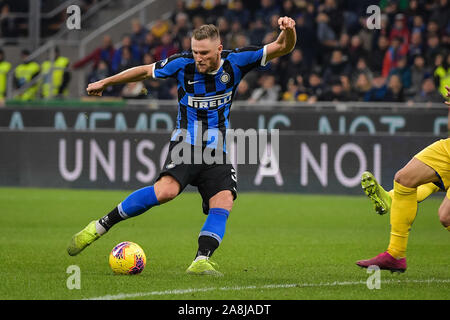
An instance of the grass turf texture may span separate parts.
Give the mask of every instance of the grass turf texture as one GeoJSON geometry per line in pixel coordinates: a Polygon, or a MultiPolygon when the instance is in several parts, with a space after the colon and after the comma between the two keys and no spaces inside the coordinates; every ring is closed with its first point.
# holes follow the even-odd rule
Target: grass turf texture
{"type": "Polygon", "coordinates": [[[71,236],[83,228],[87,223],[104,215],[128,195],[129,191],[67,190],[0,188],[0,284],[0,299],[79,299],[119,295],[115,298],[146,299],[206,299],[210,300],[249,299],[446,299],[450,299],[449,234],[439,223],[437,213],[443,195],[432,197],[419,205],[419,212],[410,235],[408,250],[408,271],[400,275],[381,270],[381,290],[369,290],[365,283],[370,274],[355,265],[355,261],[372,257],[386,249],[389,237],[389,215],[379,216],[374,213],[366,196],[342,196],[240,193],[230,217],[223,243],[213,256],[225,276],[221,278],[190,276],[185,274],[185,270],[193,260],[197,247],[197,236],[206,217],[201,213],[201,197],[195,193],[184,193],[170,203],[154,208],[140,216],[122,222],[76,257],[67,256],[66,248],[71,236]],[[126,240],[135,242],[142,246],[147,256],[147,265],[142,274],[135,276],[114,275],[108,265],[108,253],[118,243],[126,240]],[[81,271],[81,289],[68,290],[66,284],[69,275],[66,270],[69,265],[78,265],[81,271]]]}

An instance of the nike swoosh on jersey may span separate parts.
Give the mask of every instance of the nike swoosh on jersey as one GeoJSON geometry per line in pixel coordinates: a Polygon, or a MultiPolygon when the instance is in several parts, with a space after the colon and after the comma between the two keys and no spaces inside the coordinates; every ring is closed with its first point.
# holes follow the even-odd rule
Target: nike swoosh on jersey
{"type": "Polygon", "coordinates": [[[200,82],[200,80],[196,81],[190,81],[189,79],[188,84],[190,85],[200,82]]]}

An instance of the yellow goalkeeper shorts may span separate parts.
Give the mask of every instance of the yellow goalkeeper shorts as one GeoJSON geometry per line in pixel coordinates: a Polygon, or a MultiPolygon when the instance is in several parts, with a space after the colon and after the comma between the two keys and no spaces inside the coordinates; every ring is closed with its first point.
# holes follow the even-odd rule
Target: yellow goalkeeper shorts
{"type": "Polygon", "coordinates": [[[450,184],[450,138],[446,139],[442,139],[435,142],[430,145],[415,155],[414,157],[429,166],[434,169],[439,176],[441,180],[441,185],[438,185],[440,188],[447,191],[447,196],[450,200],[450,192],[449,188],[450,184]]]}

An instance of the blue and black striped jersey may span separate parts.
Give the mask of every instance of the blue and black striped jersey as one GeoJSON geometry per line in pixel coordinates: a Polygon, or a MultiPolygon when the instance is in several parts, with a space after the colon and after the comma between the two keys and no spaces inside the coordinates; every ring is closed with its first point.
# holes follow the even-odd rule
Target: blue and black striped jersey
{"type": "MultiPolygon", "coordinates": [[[[177,54],[156,63],[153,72],[153,78],[173,78],[177,80],[178,86],[178,112],[175,132],[170,140],[176,140],[182,129],[187,130],[192,145],[196,144],[198,134],[203,134],[208,130],[207,147],[217,148],[217,132],[221,133],[224,140],[229,127],[231,106],[233,97],[242,78],[252,69],[266,64],[266,46],[262,47],[249,47],[222,51],[220,68],[215,72],[205,74],[197,72],[192,52],[177,54]]],[[[223,144],[224,152],[226,149],[225,140],[223,144]]]]}

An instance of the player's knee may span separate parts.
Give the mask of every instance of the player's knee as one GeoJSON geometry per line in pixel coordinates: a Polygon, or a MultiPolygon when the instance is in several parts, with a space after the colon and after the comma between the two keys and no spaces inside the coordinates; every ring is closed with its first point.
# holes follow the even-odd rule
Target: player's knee
{"type": "Polygon", "coordinates": [[[178,195],[180,190],[180,186],[179,184],[173,177],[169,176],[165,176],[155,183],[155,193],[159,203],[164,203],[173,199],[178,195]]]}
{"type": "Polygon", "coordinates": [[[416,187],[416,182],[414,178],[415,177],[411,175],[410,172],[402,169],[398,171],[397,172],[394,177],[394,181],[405,187],[412,188],[416,187]]]}
{"type": "Polygon", "coordinates": [[[446,228],[450,226],[450,206],[446,204],[442,204],[439,209],[438,212],[440,223],[446,228]]]}
{"type": "Polygon", "coordinates": [[[210,208],[221,208],[225,209],[230,212],[231,212],[233,205],[234,198],[230,190],[224,190],[226,191],[221,191],[212,197],[209,202],[210,208]]]}

